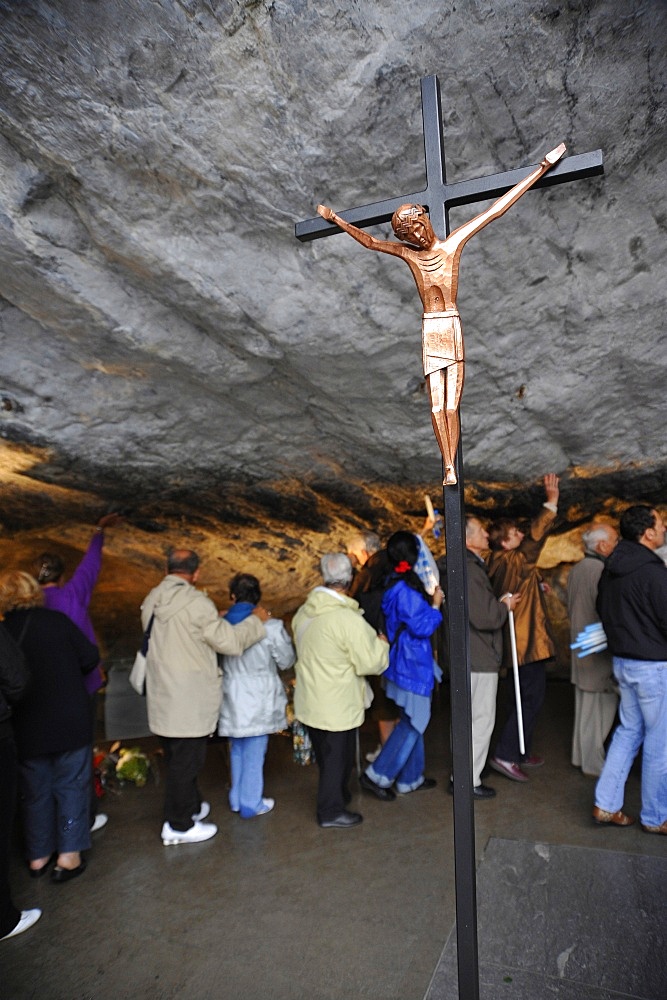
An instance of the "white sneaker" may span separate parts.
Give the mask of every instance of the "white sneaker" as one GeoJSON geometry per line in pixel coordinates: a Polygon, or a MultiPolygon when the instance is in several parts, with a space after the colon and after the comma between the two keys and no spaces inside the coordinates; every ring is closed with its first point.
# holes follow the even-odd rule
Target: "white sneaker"
{"type": "Polygon", "coordinates": [[[161,833],[162,841],[164,846],[203,842],[213,837],[217,832],[217,827],[215,824],[196,822],[192,827],[185,831],[174,831],[169,824],[165,821],[161,833]]]}
{"type": "Polygon", "coordinates": [[[42,914],[40,909],[35,908],[21,912],[20,920],[13,930],[0,939],[5,940],[22,933],[34,925],[38,921],[42,914]]]}
{"type": "Polygon", "coordinates": [[[260,816],[272,811],[275,805],[275,800],[272,798],[262,798],[262,805],[258,811],[255,815],[260,816]]]}
{"type": "Polygon", "coordinates": [[[365,758],[367,762],[372,763],[376,760],[380,753],[382,749],[382,744],[378,744],[375,750],[366,754],[365,758]]]}
{"type": "Polygon", "coordinates": [[[108,816],[103,813],[97,813],[94,820],[89,832],[93,833],[105,827],[108,821],[108,816]]]}
{"type": "Polygon", "coordinates": [[[202,801],[198,812],[192,815],[192,818],[195,823],[199,822],[204,819],[209,815],[211,807],[209,803],[205,801],[202,801]]]}

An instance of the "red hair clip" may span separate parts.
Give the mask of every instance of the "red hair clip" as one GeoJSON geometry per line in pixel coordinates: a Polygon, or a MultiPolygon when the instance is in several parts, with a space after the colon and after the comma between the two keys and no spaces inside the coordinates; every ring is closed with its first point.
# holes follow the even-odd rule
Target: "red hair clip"
{"type": "Polygon", "coordinates": [[[398,565],[394,567],[394,571],[399,574],[403,574],[408,572],[412,568],[410,564],[406,560],[402,560],[398,565]]]}

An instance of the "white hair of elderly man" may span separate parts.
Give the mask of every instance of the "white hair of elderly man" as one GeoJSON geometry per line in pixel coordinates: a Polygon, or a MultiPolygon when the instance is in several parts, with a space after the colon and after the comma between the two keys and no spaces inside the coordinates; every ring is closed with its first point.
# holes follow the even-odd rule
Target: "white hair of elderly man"
{"type": "Polygon", "coordinates": [[[323,579],[324,585],[336,589],[347,590],[352,582],[353,574],[353,570],[351,562],[347,555],[343,553],[330,553],[324,555],[321,559],[320,564],[320,568],[323,579]]]}

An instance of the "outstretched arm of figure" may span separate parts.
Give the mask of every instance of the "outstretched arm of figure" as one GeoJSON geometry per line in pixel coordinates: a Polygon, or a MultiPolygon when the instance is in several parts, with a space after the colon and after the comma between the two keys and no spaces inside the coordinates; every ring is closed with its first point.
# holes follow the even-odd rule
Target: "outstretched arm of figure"
{"type": "Polygon", "coordinates": [[[562,157],[566,150],[566,144],[562,143],[557,147],[548,153],[537,168],[493,203],[490,208],[456,229],[447,237],[446,244],[455,246],[462,247],[468,239],[482,229],[490,222],[500,217],[534,184],[562,157]]]}
{"type": "Polygon", "coordinates": [[[345,221],[330,208],[323,205],[317,205],[317,211],[324,219],[337,225],[363,246],[366,248],[399,256],[404,248],[403,244],[396,242],[379,240],[364,231],[345,221]]]}

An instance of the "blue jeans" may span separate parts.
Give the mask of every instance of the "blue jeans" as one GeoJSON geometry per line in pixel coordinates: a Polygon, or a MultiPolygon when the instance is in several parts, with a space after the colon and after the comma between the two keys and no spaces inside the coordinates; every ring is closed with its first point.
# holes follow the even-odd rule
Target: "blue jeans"
{"type": "Polygon", "coordinates": [[[423,735],[411,725],[409,717],[402,711],[400,720],[374,762],[366,770],[366,776],[383,788],[391,787],[395,780],[397,792],[406,793],[414,790],[422,784],[425,760],[423,735]]]}
{"type": "Polygon", "coordinates": [[[250,818],[256,815],[262,806],[263,790],[263,767],[269,739],[267,735],[239,738],[230,738],[231,786],[229,797],[230,808],[234,811],[239,811],[242,818],[250,818]]]}
{"type": "Polygon", "coordinates": [[[620,689],[620,723],[614,733],[601,776],[596,785],[595,802],[598,807],[612,813],[622,809],[626,779],[639,749],[643,744],[641,791],[642,798],[641,821],[645,826],[660,826],[667,818],[667,661],[642,661],[613,657],[614,673],[620,689]]]}
{"type": "Polygon", "coordinates": [[[50,856],[56,849],[59,854],[82,851],[91,848],[90,819],[91,746],[87,745],[76,750],[24,760],[20,763],[21,799],[28,859],[33,860],[50,856]]]}

